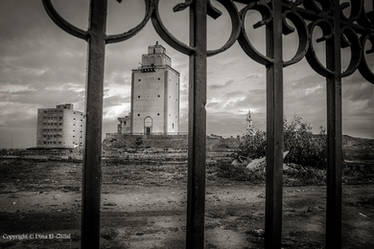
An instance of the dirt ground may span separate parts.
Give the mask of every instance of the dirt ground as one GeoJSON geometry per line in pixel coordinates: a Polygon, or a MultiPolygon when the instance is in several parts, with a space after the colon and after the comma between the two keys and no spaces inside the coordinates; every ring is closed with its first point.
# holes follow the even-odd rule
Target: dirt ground
{"type": "MultiPolygon", "coordinates": [[[[186,179],[185,174],[186,164],[127,165],[108,163],[103,166],[102,209],[102,231],[101,238],[102,248],[128,249],[153,249],[164,248],[175,249],[184,248],[185,243],[186,193],[186,179]]],[[[0,168],[0,248],[19,249],[23,248],[54,249],[79,248],[80,208],[81,194],[80,190],[81,164],[62,162],[44,162],[13,160],[1,160],[0,168]],[[38,235],[38,239],[10,240],[8,236],[17,234],[38,235]],[[48,239],[49,234],[54,234],[54,239],[48,239]]],[[[214,177],[208,176],[206,195],[205,234],[207,249],[226,249],[263,248],[264,208],[264,186],[247,184],[214,177]]],[[[325,186],[320,186],[284,187],[283,222],[283,248],[308,248],[312,249],[323,248],[324,240],[325,186]]],[[[374,184],[363,185],[343,185],[343,248],[369,249],[374,248],[374,184]]]]}

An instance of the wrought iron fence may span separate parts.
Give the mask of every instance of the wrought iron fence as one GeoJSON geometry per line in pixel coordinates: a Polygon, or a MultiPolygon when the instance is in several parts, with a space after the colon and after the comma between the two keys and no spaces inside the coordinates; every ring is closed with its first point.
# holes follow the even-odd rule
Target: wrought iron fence
{"type": "Polygon", "coordinates": [[[169,32],[161,20],[159,10],[159,0],[144,0],[146,8],[144,19],[135,27],[126,32],[115,35],[106,35],[107,0],[90,0],[90,25],[87,31],[77,28],[61,17],[54,8],[50,0],[42,0],[45,8],[51,19],[61,28],[70,34],[88,42],[88,72],[86,110],[87,116],[83,176],[81,245],[83,249],[99,249],[100,215],[101,162],[101,143],[104,64],[105,44],[125,41],[138,33],[149,20],[163,40],[178,51],[189,56],[189,109],[187,218],[186,249],[199,249],[204,247],[205,166],[206,113],[205,108],[207,92],[206,82],[207,74],[207,58],[229,49],[237,40],[245,53],[252,59],[266,67],[267,145],[265,228],[265,249],[281,249],[282,207],[282,193],[283,137],[282,133],[283,107],[283,68],[297,63],[305,57],[315,72],[326,78],[327,90],[327,122],[328,144],[326,228],[326,248],[341,248],[341,206],[342,190],[341,186],[342,146],[342,79],[352,74],[358,69],[364,78],[374,84],[374,74],[370,69],[365,54],[374,52],[374,12],[366,13],[363,0],[352,0],[342,3],[338,0],[216,0],[228,11],[232,25],[231,36],[221,48],[214,50],[207,50],[207,15],[215,19],[221,15],[220,11],[214,7],[210,0],[186,0],[172,8],[176,13],[189,8],[190,16],[190,36],[189,45],[181,42],[169,32]],[[263,19],[255,24],[254,29],[266,25],[266,54],[260,53],[253,45],[247,35],[245,23],[246,13],[251,10],[258,11],[263,19]],[[283,61],[282,36],[298,31],[299,45],[296,53],[289,61],[283,61]],[[317,58],[313,43],[313,31],[318,27],[322,29],[323,35],[316,42],[326,41],[326,66],[317,58]],[[341,48],[351,47],[352,55],[348,68],[342,72],[341,61],[341,48]],[[352,8],[348,17],[343,14],[343,10],[348,7],[352,8]],[[237,3],[245,5],[239,11],[237,3]],[[288,21],[292,22],[294,27],[290,26],[288,21]],[[366,49],[369,42],[371,47],[366,49]]]}

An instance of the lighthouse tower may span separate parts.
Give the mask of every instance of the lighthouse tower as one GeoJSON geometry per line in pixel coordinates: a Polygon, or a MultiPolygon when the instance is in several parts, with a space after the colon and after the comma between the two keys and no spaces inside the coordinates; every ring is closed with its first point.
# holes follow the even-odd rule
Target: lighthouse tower
{"type": "Polygon", "coordinates": [[[156,44],[148,47],[148,53],[142,56],[142,62],[140,67],[132,70],[131,97],[130,128],[132,134],[157,135],[161,134],[168,135],[178,134],[179,130],[180,81],[180,73],[171,67],[171,59],[166,53],[166,49],[156,41],[156,44]]]}

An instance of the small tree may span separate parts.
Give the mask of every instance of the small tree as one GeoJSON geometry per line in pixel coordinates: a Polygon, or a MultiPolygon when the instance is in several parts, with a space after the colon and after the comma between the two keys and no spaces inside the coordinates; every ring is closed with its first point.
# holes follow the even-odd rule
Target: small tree
{"type": "MultiPolygon", "coordinates": [[[[283,129],[284,127],[284,147],[285,151],[289,151],[289,153],[285,159],[285,162],[299,164],[305,166],[311,166],[319,168],[324,168],[326,164],[326,138],[325,131],[322,127],[319,135],[313,134],[311,125],[305,122],[302,117],[296,115],[291,122],[284,120],[283,129]]],[[[264,157],[266,153],[266,132],[256,129],[253,125],[251,116],[249,111],[246,121],[248,121],[247,133],[242,138],[239,146],[238,159],[249,158],[255,159],[256,158],[264,157]]]]}
{"type": "Polygon", "coordinates": [[[247,130],[247,134],[244,135],[241,139],[239,146],[239,154],[238,152],[239,159],[248,158],[260,158],[264,156],[265,156],[266,150],[266,139],[265,132],[259,130],[253,126],[253,121],[251,115],[251,111],[249,110],[247,115],[246,120],[248,123],[247,130]]]}
{"type": "Polygon", "coordinates": [[[293,120],[289,123],[286,119],[284,122],[284,142],[285,150],[290,151],[285,161],[287,162],[299,164],[305,166],[311,166],[319,168],[325,167],[326,157],[326,149],[325,136],[323,133],[323,127],[319,135],[312,134],[312,126],[304,121],[302,117],[296,115],[293,120]]]}

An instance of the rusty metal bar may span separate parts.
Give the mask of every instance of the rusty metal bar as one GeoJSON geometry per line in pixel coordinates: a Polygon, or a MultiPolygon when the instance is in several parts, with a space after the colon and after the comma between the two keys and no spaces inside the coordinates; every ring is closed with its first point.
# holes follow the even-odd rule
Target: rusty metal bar
{"type": "Polygon", "coordinates": [[[86,107],[86,129],[83,174],[82,204],[81,243],[81,249],[100,249],[100,213],[101,179],[101,155],[102,123],[103,101],[103,88],[104,70],[106,25],[107,7],[107,0],[92,0],[90,4],[90,25],[89,29],[88,68],[86,107]]]}
{"type": "Polygon", "coordinates": [[[207,14],[207,0],[195,0],[190,7],[190,46],[195,47],[195,51],[189,58],[189,123],[188,146],[188,169],[187,214],[187,222],[186,245],[186,249],[204,249],[204,224],[205,202],[205,187],[206,143],[206,112],[205,108],[206,100],[207,58],[207,22],[206,18],[207,14]]]}
{"type": "Polygon", "coordinates": [[[335,73],[334,74],[326,78],[327,84],[327,144],[327,190],[326,223],[326,249],[337,249],[341,248],[341,220],[342,190],[342,161],[343,157],[342,150],[342,115],[341,70],[341,36],[340,19],[339,0],[334,0],[335,4],[334,13],[333,37],[326,41],[326,67],[335,73]]]}
{"type": "Polygon", "coordinates": [[[266,66],[266,71],[267,83],[266,87],[267,109],[267,129],[266,176],[265,231],[265,249],[281,249],[282,215],[282,179],[283,157],[283,69],[282,46],[282,1],[272,1],[273,8],[273,20],[266,26],[266,52],[268,57],[273,58],[273,62],[266,66]]]}

